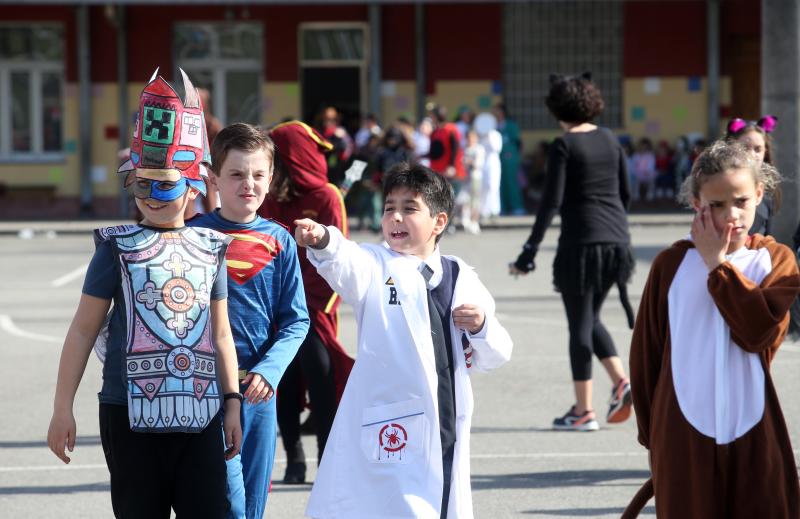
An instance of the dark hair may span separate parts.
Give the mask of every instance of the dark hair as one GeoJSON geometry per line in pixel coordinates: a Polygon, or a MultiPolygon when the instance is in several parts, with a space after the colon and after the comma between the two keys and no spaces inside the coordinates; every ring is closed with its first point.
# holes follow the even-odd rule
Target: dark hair
{"type": "Polygon", "coordinates": [[[547,107],[557,120],[568,123],[581,123],[590,122],[604,110],[604,102],[600,91],[592,81],[585,76],[551,76],[551,84],[549,92],[545,100],[547,107]]]}
{"type": "Polygon", "coordinates": [[[447,111],[445,107],[441,105],[435,104],[429,107],[429,112],[432,116],[438,123],[442,123],[446,121],[447,117],[447,111]]]}
{"type": "Polygon", "coordinates": [[[678,200],[690,207],[693,199],[699,199],[701,187],[710,177],[734,169],[747,169],[752,173],[755,183],[763,186],[765,192],[771,194],[777,191],[781,176],[773,166],[765,162],[759,165],[748,151],[740,143],[733,141],[718,140],[702,152],[694,161],[690,174],[682,184],[678,200]]]}
{"type": "Polygon", "coordinates": [[[275,154],[273,162],[273,175],[267,196],[275,200],[280,203],[284,203],[298,198],[300,194],[291,176],[286,169],[281,160],[279,154],[275,154]]]}
{"type": "Polygon", "coordinates": [[[270,160],[270,171],[274,168],[275,154],[275,147],[273,141],[263,129],[244,123],[234,123],[220,131],[215,138],[211,146],[212,170],[214,174],[219,175],[222,167],[229,151],[233,149],[245,152],[254,152],[262,149],[270,160]]]}
{"type": "Polygon", "coordinates": [[[731,132],[730,129],[726,129],[725,140],[729,141],[738,141],[743,136],[751,132],[755,132],[761,134],[765,143],[765,147],[764,162],[771,164],[773,163],[772,154],[772,140],[770,135],[762,128],[754,122],[749,122],[739,130],[735,132],[731,132]]]}
{"type": "Polygon", "coordinates": [[[506,119],[510,118],[506,104],[503,102],[499,102],[495,104],[495,109],[500,111],[506,119]]]}
{"type": "MultiPolygon", "coordinates": [[[[443,211],[448,217],[448,226],[454,203],[454,192],[449,182],[441,175],[422,165],[402,162],[393,167],[387,172],[383,187],[383,198],[384,204],[389,194],[398,189],[407,189],[420,195],[423,201],[428,208],[432,217],[443,211]]],[[[437,243],[442,234],[436,237],[437,243]]]]}

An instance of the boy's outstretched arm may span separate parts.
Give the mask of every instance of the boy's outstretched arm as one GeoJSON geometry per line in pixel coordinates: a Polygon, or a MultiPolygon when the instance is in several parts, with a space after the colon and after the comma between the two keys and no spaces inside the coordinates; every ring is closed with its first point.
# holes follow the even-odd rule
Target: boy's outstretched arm
{"type": "Polygon", "coordinates": [[[281,256],[280,280],[273,279],[273,283],[280,282],[280,295],[274,325],[276,332],[271,346],[265,355],[249,372],[242,383],[250,385],[244,396],[252,403],[269,400],[272,396],[288,366],[296,355],[308,332],[310,321],[306,304],[304,288],[296,247],[292,241],[288,239],[288,244],[281,256]]]}
{"type": "MultiPolygon", "coordinates": [[[[239,392],[238,371],[238,365],[234,342],[229,322],[227,308],[227,299],[215,300],[211,299],[211,310],[212,328],[221,390],[223,394],[239,392]]],[[[240,419],[241,409],[241,403],[238,399],[232,398],[224,401],[224,422],[225,454],[226,459],[231,459],[239,452],[242,438],[242,431],[240,419]]]]}
{"type": "Polygon", "coordinates": [[[50,450],[65,463],[69,463],[70,459],[65,450],[73,451],[76,437],[76,425],[73,414],[74,399],[95,341],[110,306],[110,300],[82,294],[78,308],[69,329],[62,349],[53,408],[53,413],[49,427],[47,440],[50,450]]]}
{"type": "Polygon", "coordinates": [[[344,301],[357,307],[366,296],[372,278],[374,266],[377,260],[370,251],[345,238],[339,229],[333,226],[324,226],[310,219],[301,219],[294,222],[296,226],[295,237],[299,246],[307,247],[307,258],[334,291],[338,293],[344,301]]]}

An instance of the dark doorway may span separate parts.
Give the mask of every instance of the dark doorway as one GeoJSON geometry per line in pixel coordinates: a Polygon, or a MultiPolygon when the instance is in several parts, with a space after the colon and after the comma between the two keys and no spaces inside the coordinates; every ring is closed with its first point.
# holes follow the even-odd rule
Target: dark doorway
{"type": "Polygon", "coordinates": [[[322,109],[332,105],[341,114],[343,126],[353,135],[360,125],[361,75],[361,69],[357,67],[303,67],[302,72],[302,111],[304,121],[312,125],[316,123],[315,119],[322,109]]]}

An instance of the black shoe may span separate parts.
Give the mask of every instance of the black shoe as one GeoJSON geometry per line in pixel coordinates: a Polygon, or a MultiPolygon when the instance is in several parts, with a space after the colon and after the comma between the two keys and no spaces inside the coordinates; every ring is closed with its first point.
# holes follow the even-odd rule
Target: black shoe
{"type": "Polygon", "coordinates": [[[304,484],[306,476],[306,466],[305,462],[288,462],[283,481],[286,484],[304,484]]]}

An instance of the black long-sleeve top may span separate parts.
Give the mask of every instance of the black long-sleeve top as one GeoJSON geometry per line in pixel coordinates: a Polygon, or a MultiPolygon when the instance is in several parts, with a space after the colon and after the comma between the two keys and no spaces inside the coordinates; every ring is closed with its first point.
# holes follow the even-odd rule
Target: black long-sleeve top
{"type": "Polygon", "coordinates": [[[630,192],[625,153],[613,133],[605,127],[586,132],[568,132],[555,140],[550,149],[543,197],[528,242],[532,247],[537,248],[557,211],[561,214],[561,232],[558,246],[597,243],[628,243],[630,238],[626,213],[630,202],[630,192]]]}

